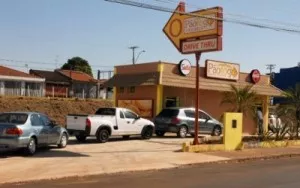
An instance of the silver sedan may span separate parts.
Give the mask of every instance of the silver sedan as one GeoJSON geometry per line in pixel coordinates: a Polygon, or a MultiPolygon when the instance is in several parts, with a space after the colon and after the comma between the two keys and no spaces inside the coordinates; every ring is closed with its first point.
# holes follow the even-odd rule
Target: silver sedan
{"type": "Polygon", "coordinates": [[[45,114],[33,112],[11,112],[7,113],[0,113],[0,148],[5,150],[10,149],[24,149],[25,154],[29,155],[33,155],[36,151],[37,147],[42,146],[52,145],[56,145],[60,148],[63,148],[67,146],[68,138],[69,137],[66,129],[58,125],[54,122],[49,119],[45,114]]]}

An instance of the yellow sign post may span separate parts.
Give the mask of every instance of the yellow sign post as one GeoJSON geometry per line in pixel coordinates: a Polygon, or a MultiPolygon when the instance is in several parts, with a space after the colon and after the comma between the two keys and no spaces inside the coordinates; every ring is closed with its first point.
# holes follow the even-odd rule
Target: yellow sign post
{"type": "MultiPolygon", "coordinates": [[[[176,9],[163,29],[163,31],[180,53],[185,54],[190,54],[195,53],[196,59],[196,80],[195,111],[197,112],[199,108],[199,70],[200,68],[199,63],[202,52],[218,51],[222,50],[222,46],[223,22],[223,9],[220,7],[216,7],[197,11],[190,13],[185,12],[185,2],[180,2],[176,9]]],[[[194,144],[197,145],[199,144],[198,135],[198,113],[195,113],[195,131],[194,144]]]]}

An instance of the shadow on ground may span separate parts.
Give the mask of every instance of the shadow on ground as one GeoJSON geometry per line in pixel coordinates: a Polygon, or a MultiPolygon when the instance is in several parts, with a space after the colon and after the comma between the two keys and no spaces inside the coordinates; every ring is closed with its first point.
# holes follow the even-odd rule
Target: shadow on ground
{"type": "MultiPolygon", "coordinates": [[[[149,142],[162,144],[169,145],[179,145],[177,144],[170,144],[166,142],[164,142],[163,140],[168,139],[180,140],[181,138],[176,137],[178,136],[171,136],[167,135],[169,136],[160,137],[154,136],[150,139],[148,140],[144,140],[139,136],[132,136],[129,138],[125,139],[121,137],[114,137],[110,138],[108,142],[122,142],[138,140],[149,142]],[[156,141],[158,140],[162,140],[162,141],[156,141]],[[153,140],[154,139],[156,140],[153,140]]],[[[72,139],[68,141],[68,145],[88,144],[99,144],[99,142],[97,142],[96,137],[89,137],[86,141],[82,142],[77,141],[76,139],[72,139]]],[[[205,136],[199,136],[199,139],[205,138],[205,136]]],[[[189,136],[185,138],[190,138],[192,139],[194,137],[189,136]]],[[[72,137],[70,138],[74,138],[76,137],[72,137]]],[[[182,140],[184,140],[183,138],[182,140]]]]}
{"type": "Polygon", "coordinates": [[[63,149],[58,149],[54,147],[47,147],[45,148],[39,148],[35,154],[36,155],[30,156],[26,156],[22,150],[14,150],[0,151],[0,159],[3,158],[19,157],[38,158],[43,158],[68,157],[89,157],[89,155],[80,153],[78,153],[67,151],[63,149]]]}

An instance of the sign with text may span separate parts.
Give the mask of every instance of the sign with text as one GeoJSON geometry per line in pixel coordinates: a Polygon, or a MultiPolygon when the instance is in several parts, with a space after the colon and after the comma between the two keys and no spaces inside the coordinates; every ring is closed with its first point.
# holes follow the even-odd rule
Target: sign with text
{"type": "Polygon", "coordinates": [[[184,59],[180,61],[178,66],[179,70],[179,71],[183,76],[187,76],[191,71],[192,67],[191,63],[186,59],[184,59]]]}
{"type": "MultiPolygon", "coordinates": [[[[206,9],[196,11],[189,14],[185,14],[185,3],[181,2],[176,9],[169,20],[164,27],[163,31],[170,40],[178,50],[183,54],[181,44],[184,40],[189,39],[193,39],[197,40],[201,37],[208,37],[206,36],[214,37],[218,37],[222,36],[223,32],[223,11],[222,7],[217,7],[206,9]]],[[[184,53],[194,53],[194,51],[187,51],[184,53]]],[[[214,48],[212,51],[216,51],[214,48]]],[[[209,49],[204,51],[210,51],[209,49]]]]}
{"type": "Polygon", "coordinates": [[[206,63],[206,76],[210,78],[214,78],[230,80],[239,80],[240,69],[240,65],[238,64],[224,62],[209,60],[207,60],[206,63]]]}
{"type": "Polygon", "coordinates": [[[214,37],[214,38],[194,40],[192,41],[184,41],[183,40],[181,49],[183,54],[186,54],[193,53],[201,51],[202,52],[214,51],[218,51],[222,50],[222,38],[220,37],[214,37]]]}

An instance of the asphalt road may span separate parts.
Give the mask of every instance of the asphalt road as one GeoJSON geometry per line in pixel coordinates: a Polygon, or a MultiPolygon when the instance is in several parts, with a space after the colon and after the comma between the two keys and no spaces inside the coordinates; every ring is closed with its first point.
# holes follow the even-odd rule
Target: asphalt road
{"type": "Polygon", "coordinates": [[[73,178],[58,180],[44,181],[26,184],[0,185],[0,188],[9,188],[13,187],[30,188],[48,188],[52,187],[61,188],[101,187],[105,187],[140,188],[148,188],[161,187],[166,188],[170,187],[175,188],[197,188],[201,187],[214,188],[222,188],[226,187],[235,188],[281,188],[300,187],[300,177],[299,173],[300,165],[300,158],[285,158],[283,159],[278,159],[254,161],[243,163],[211,164],[206,164],[179,168],[175,169],[145,172],[126,173],[122,174],[94,176],[82,178],[73,178]]]}

